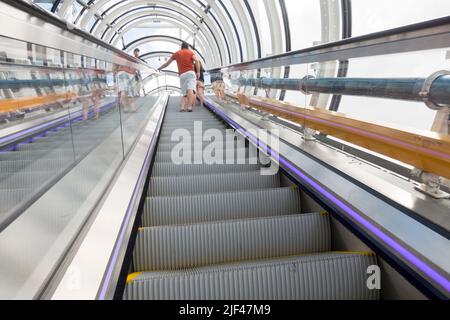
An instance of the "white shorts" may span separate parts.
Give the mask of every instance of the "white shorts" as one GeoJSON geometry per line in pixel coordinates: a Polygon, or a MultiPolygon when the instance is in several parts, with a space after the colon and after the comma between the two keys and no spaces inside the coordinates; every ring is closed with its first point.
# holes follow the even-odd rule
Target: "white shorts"
{"type": "Polygon", "coordinates": [[[180,75],[180,86],[183,96],[187,96],[188,90],[192,90],[194,93],[196,90],[197,82],[197,78],[195,73],[194,71],[190,71],[180,75]]]}
{"type": "Polygon", "coordinates": [[[131,79],[130,81],[130,76],[126,73],[120,73],[117,81],[118,83],[118,91],[121,92],[126,92],[128,96],[134,96],[134,94],[131,79]]]}

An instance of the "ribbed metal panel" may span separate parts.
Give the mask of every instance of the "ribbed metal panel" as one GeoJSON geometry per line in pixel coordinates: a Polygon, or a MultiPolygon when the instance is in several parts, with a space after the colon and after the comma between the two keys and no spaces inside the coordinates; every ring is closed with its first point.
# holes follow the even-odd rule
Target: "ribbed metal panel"
{"type": "Polygon", "coordinates": [[[185,127],[181,128],[165,128],[161,130],[161,137],[171,137],[176,131],[176,133],[181,132],[178,130],[184,130],[188,132],[192,136],[194,136],[194,134],[199,134],[203,136],[205,132],[211,129],[218,130],[222,133],[226,130],[225,126],[222,126],[214,125],[212,126],[204,127],[201,129],[202,130],[198,129],[197,130],[192,127],[186,128],[185,127]]]}
{"type": "MultiPolygon", "coordinates": [[[[172,151],[158,152],[160,151],[158,151],[155,158],[155,162],[167,162],[172,163],[173,161],[172,155],[172,151]]],[[[246,160],[249,153],[247,149],[234,149],[234,153],[233,150],[229,153],[230,156],[234,156],[234,159],[237,159],[238,156],[240,160],[241,159],[242,155],[246,155],[246,158],[242,158],[246,160]]],[[[198,151],[194,152],[190,151],[191,155],[191,163],[194,163],[194,159],[204,159],[205,155],[203,151],[198,152],[198,151]]],[[[227,155],[226,151],[224,152],[223,153],[223,157],[221,158],[223,163],[226,163],[227,159],[227,155]]],[[[178,153],[174,153],[177,157],[178,159],[178,153]]],[[[187,149],[185,150],[189,150],[191,149],[187,149]]],[[[234,162],[237,163],[237,161],[234,162]]]]}
{"type": "Polygon", "coordinates": [[[300,191],[292,188],[280,188],[276,189],[233,192],[214,194],[173,197],[162,197],[148,198],[145,204],[143,216],[143,226],[147,227],[156,226],[188,224],[204,222],[275,216],[293,214],[297,214],[301,212],[300,196],[300,191]]]}
{"type": "Polygon", "coordinates": [[[265,218],[219,222],[182,226],[157,227],[141,229],[138,235],[135,249],[134,260],[135,271],[175,270],[194,267],[254,260],[322,252],[326,252],[331,250],[330,228],[328,216],[317,214],[307,214],[265,218]]]}
{"type": "Polygon", "coordinates": [[[191,127],[192,128],[196,125],[202,124],[201,125],[202,127],[217,128],[224,127],[225,125],[224,123],[217,121],[211,121],[203,119],[193,119],[191,120],[187,119],[185,120],[175,121],[171,120],[167,121],[162,128],[162,129],[173,128],[171,129],[182,128],[187,128],[191,127]]]}
{"type": "MultiPolygon", "coordinates": [[[[173,142],[172,138],[171,134],[164,134],[166,135],[162,135],[159,140],[159,144],[176,144],[180,142],[174,141],[173,142]]],[[[190,138],[191,138],[191,140],[195,138],[196,139],[194,142],[195,144],[195,141],[202,141],[203,139],[203,135],[194,136],[193,133],[190,138]]],[[[226,137],[227,132],[225,131],[221,131],[223,137],[226,137]]],[[[230,129],[223,129],[226,130],[232,130],[230,129]]]]}
{"type": "Polygon", "coordinates": [[[216,121],[212,122],[200,121],[195,121],[195,122],[173,123],[171,122],[167,124],[162,127],[162,130],[170,130],[185,129],[190,130],[197,126],[197,127],[201,127],[200,126],[204,129],[222,129],[226,128],[225,124],[216,121]]]}
{"type": "Polygon", "coordinates": [[[379,291],[367,289],[367,270],[369,266],[377,264],[374,256],[351,254],[324,254],[312,256],[297,257],[250,263],[243,263],[227,266],[207,267],[184,271],[146,273],[139,276],[127,285],[124,295],[124,299],[129,300],[271,300],[374,300],[379,298],[379,291]]]}
{"type": "MultiPolygon", "coordinates": [[[[191,141],[177,141],[163,142],[159,143],[158,148],[158,152],[163,152],[172,151],[175,146],[179,147],[181,146],[184,148],[189,148],[190,150],[194,150],[197,148],[203,150],[208,146],[220,147],[219,142],[201,141],[203,140],[197,141],[192,141],[192,138],[191,141]]],[[[227,142],[222,140],[221,145],[224,150],[228,148],[227,142]]],[[[230,146],[236,148],[241,147],[241,146],[235,143],[230,146]]],[[[241,145],[245,146],[245,144],[241,145]]]]}
{"type": "Polygon", "coordinates": [[[152,175],[153,177],[172,176],[197,175],[223,173],[242,172],[259,170],[261,166],[257,165],[208,165],[204,164],[200,165],[177,165],[170,163],[155,163],[153,167],[152,175]]]}
{"type": "Polygon", "coordinates": [[[148,196],[175,196],[193,194],[214,193],[243,190],[271,188],[276,188],[280,187],[280,178],[278,175],[270,176],[262,176],[258,170],[254,172],[235,173],[208,175],[186,176],[160,177],[151,178],[148,196]]]}

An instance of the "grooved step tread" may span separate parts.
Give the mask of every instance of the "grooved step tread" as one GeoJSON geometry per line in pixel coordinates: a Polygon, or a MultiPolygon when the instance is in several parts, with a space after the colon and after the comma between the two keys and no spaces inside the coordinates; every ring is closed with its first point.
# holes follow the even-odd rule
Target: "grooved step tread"
{"type": "Polygon", "coordinates": [[[134,258],[134,266],[136,271],[174,270],[242,261],[247,261],[311,253],[326,252],[331,250],[331,242],[329,218],[327,215],[315,214],[306,214],[265,218],[236,220],[181,226],[170,226],[147,228],[140,229],[136,243],[134,258]]]}
{"type": "Polygon", "coordinates": [[[283,215],[296,214],[301,213],[300,193],[298,189],[290,188],[277,188],[275,189],[270,189],[246,191],[221,193],[216,193],[204,195],[181,196],[175,197],[155,197],[147,198],[145,203],[142,221],[144,227],[169,225],[192,224],[211,221],[218,221],[283,215]]]}
{"type": "Polygon", "coordinates": [[[256,189],[273,188],[280,187],[280,177],[277,175],[267,176],[261,175],[260,171],[253,172],[227,173],[207,175],[187,176],[159,177],[151,177],[148,194],[150,196],[173,196],[193,194],[212,193],[231,191],[256,189]]]}
{"type": "Polygon", "coordinates": [[[155,163],[153,167],[152,173],[152,177],[178,176],[211,174],[224,173],[230,173],[247,172],[259,170],[262,167],[254,163],[254,165],[246,164],[240,165],[236,164],[224,165],[217,164],[211,165],[206,164],[178,165],[170,163],[155,163]]]}
{"type": "Polygon", "coordinates": [[[376,257],[362,254],[342,254],[329,253],[316,255],[282,258],[263,261],[249,262],[176,271],[147,272],[133,275],[126,287],[124,295],[124,300],[374,300],[379,299],[379,290],[369,290],[366,284],[368,267],[376,264],[376,257]]]}

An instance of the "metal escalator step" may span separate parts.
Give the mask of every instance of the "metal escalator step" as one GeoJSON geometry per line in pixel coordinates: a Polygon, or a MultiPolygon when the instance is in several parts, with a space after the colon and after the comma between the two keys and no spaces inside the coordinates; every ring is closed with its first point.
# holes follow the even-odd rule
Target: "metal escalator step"
{"type": "Polygon", "coordinates": [[[171,225],[190,224],[206,222],[251,218],[266,217],[282,215],[297,214],[301,212],[300,194],[299,190],[292,188],[279,188],[275,189],[269,189],[211,194],[173,197],[152,197],[146,199],[143,215],[142,226],[145,227],[171,225]]]}
{"type": "Polygon", "coordinates": [[[302,215],[296,215],[209,223],[181,226],[171,226],[147,228],[139,230],[134,253],[134,271],[176,270],[211,265],[230,263],[313,253],[327,252],[331,250],[331,237],[329,219],[328,215],[314,214],[306,214],[302,215]]]}
{"type": "MultiPolygon", "coordinates": [[[[174,154],[176,158],[173,158],[172,151],[158,151],[155,158],[155,162],[176,163],[173,161],[180,161],[185,159],[180,157],[176,151],[174,154]]],[[[232,159],[236,160],[234,163],[237,163],[237,158],[238,159],[242,160],[244,163],[248,158],[249,153],[248,149],[234,149],[234,153],[229,153],[230,158],[233,154],[234,156],[232,159]]],[[[198,152],[198,151],[193,152],[189,149],[187,149],[191,154],[190,160],[193,164],[195,159],[204,159],[204,156],[209,155],[209,153],[206,154],[202,151],[198,152]]],[[[222,163],[226,163],[227,157],[227,153],[224,149],[221,159],[222,163]]],[[[257,157],[251,157],[256,159],[257,162],[257,157]]],[[[252,163],[258,163],[254,162],[252,163]]]]}
{"type": "Polygon", "coordinates": [[[192,269],[180,271],[164,272],[151,272],[132,275],[126,287],[124,295],[124,300],[374,300],[379,299],[379,290],[369,290],[367,286],[367,270],[370,266],[378,264],[375,256],[363,254],[346,254],[328,253],[316,255],[284,258],[271,260],[192,269]]]}
{"type": "MultiPolygon", "coordinates": [[[[221,136],[225,137],[227,132],[225,131],[231,129],[221,128],[211,128],[197,133],[194,129],[184,129],[182,130],[186,130],[190,133],[189,134],[186,138],[192,138],[193,137],[202,141],[204,135],[207,131],[208,130],[212,129],[217,130],[219,131],[221,136]]],[[[163,141],[167,142],[168,141],[172,141],[173,137],[178,140],[181,133],[185,137],[185,133],[183,132],[170,129],[166,129],[161,131],[160,136],[161,139],[166,139],[163,141]]]]}
{"type": "Polygon", "coordinates": [[[170,127],[180,127],[188,125],[189,126],[193,126],[196,122],[201,121],[202,125],[212,126],[213,125],[225,125],[224,123],[218,120],[213,119],[203,120],[184,121],[180,120],[173,120],[167,119],[167,121],[163,124],[163,128],[170,127]]]}
{"type": "MultiPolygon", "coordinates": [[[[182,129],[190,131],[192,131],[196,128],[193,123],[183,123],[185,124],[174,125],[170,125],[170,124],[162,126],[162,131],[173,131],[178,129],[182,129]]],[[[203,131],[207,130],[208,129],[218,129],[223,130],[227,128],[224,124],[211,124],[201,123],[201,127],[200,124],[197,129],[203,129],[203,131]]]]}
{"type": "Polygon", "coordinates": [[[216,121],[212,122],[208,121],[204,121],[184,122],[172,122],[170,121],[165,123],[162,127],[163,131],[165,129],[173,129],[171,130],[180,129],[192,129],[196,126],[200,126],[203,128],[223,128],[227,126],[223,123],[216,121]]]}
{"type": "MultiPolygon", "coordinates": [[[[169,135],[165,135],[160,137],[159,142],[159,144],[176,144],[180,143],[179,137],[176,137],[176,141],[172,140],[172,136],[170,133],[169,135]]],[[[197,141],[202,141],[203,143],[203,138],[205,138],[201,135],[196,136],[192,135],[191,137],[186,137],[188,138],[184,140],[187,141],[193,141],[193,143],[197,143],[197,141]]],[[[226,137],[226,135],[223,136],[226,137]]]]}
{"type": "Polygon", "coordinates": [[[279,175],[265,176],[258,171],[253,172],[235,173],[226,173],[211,175],[183,176],[161,177],[151,177],[148,194],[155,197],[160,196],[173,196],[193,194],[216,193],[220,192],[270,188],[275,188],[280,187],[280,179],[279,175]]]}
{"type": "MultiPolygon", "coordinates": [[[[219,143],[215,142],[199,140],[200,141],[192,141],[194,142],[188,141],[184,141],[180,142],[178,141],[159,143],[158,148],[158,152],[165,152],[172,151],[176,146],[179,147],[188,148],[192,150],[195,149],[199,149],[204,150],[207,146],[214,147],[220,147],[219,143]]],[[[223,149],[227,149],[228,148],[227,143],[228,142],[222,140],[221,145],[223,149]]],[[[237,144],[235,142],[231,147],[237,148],[237,144]]]]}
{"type": "Polygon", "coordinates": [[[211,174],[225,173],[242,172],[255,171],[261,168],[259,165],[248,165],[250,164],[240,165],[236,164],[232,165],[219,165],[221,164],[209,165],[205,164],[199,165],[177,165],[170,163],[155,163],[153,167],[152,174],[153,177],[176,176],[196,175],[211,174]]]}
{"type": "Polygon", "coordinates": [[[216,119],[213,117],[209,115],[198,115],[195,117],[181,117],[172,115],[168,115],[165,120],[165,121],[164,125],[177,124],[183,125],[184,124],[192,124],[196,122],[215,123],[216,119]]]}

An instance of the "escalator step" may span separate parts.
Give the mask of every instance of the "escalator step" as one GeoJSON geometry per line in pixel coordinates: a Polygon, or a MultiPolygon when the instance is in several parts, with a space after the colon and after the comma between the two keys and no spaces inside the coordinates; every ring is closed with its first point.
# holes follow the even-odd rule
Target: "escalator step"
{"type": "Polygon", "coordinates": [[[272,258],[314,253],[327,252],[331,250],[329,216],[320,214],[304,214],[287,216],[219,222],[182,226],[172,226],[145,228],[139,230],[136,244],[134,258],[134,267],[136,271],[174,270],[204,266],[272,258]]]}
{"type": "Polygon", "coordinates": [[[177,165],[170,163],[155,163],[153,167],[152,174],[153,177],[176,176],[196,175],[224,173],[243,172],[259,170],[261,167],[258,165],[251,165],[247,164],[243,165],[218,165],[220,164],[212,165],[205,165],[207,164],[199,165],[177,165]]]}
{"type": "MultiPolygon", "coordinates": [[[[249,162],[248,154],[250,153],[248,149],[243,148],[241,149],[233,149],[228,153],[224,149],[221,155],[215,154],[214,156],[218,159],[226,164],[227,156],[232,157],[231,159],[235,159],[234,163],[237,163],[237,159],[240,159],[242,162],[250,164],[251,163],[258,163],[257,161],[256,152],[251,152],[255,155],[251,159],[255,162],[249,162]]],[[[157,152],[155,158],[155,162],[160,163],[173,163],[174,160],[178,161],[181,161],[179,155],[181,148],[172,151],[157,152]],[[176,158],[174,159],[172,152],[173,152],[176,158]]],[[[198,151],[193,152],[189,149],[184,149],[183,152],[187,150],[190,154],[191,163],[194,163],[194,159],[204,159],[204,157],[210,155],[209,150],[208,152],[198,151]]]]}
{"type": "Polygon", "coordinates": [[[299,190],[292,188],[279,188],[275,189],[270,189],[251,191],[244,191],[201,195],[170,197],[157,197],[147,198],[144,208],[143,217],[143,227],[171,225],[190,224],[205,222],[275,216],[282,215],[297,214],[301,212],[300,194],[299,190]]]}
{"type": "Polygon", "coordinates": [[[230,265],[206,267],[188,270],[168,272],[153,272],[131,275],[124,294],[124,300],[293,300],[374,300],[379,298],[379,290],[369,290],[367,286],[367,267],[378,264],[375,256],[364,254],[346,254],[328,253],[316,255],[284,258],[266,261],[242,263],[230,265]]]}
{"type": "MultiPolygon", "coordinates": [[[[198,149],[203,150],[207,147],[215,147],[220,148],[220,146],[224,149],[224,150],[228,148],[228,146],[226,142],[222,142],[221,145],[218,143],[208,141],[202,142],[189,142],[191,141],[185,142],[186,141],[181,142],[173,141],[175,142],[170,142],[160,143],[158,146],[158,152],[166,152],[171,151],[176,147],[180,148],[181,147],[192,150],[198,149]]],[[[237,144],[236,143],[229,146],[232,147],[237,148],[237,144]]],[[[245,147],[245,144],[242,145],[245,147]]]]}
{"type": "Polygon", "coordinates": [[[214,193],[230,191],[271,188],[276,188],[280,187],[280,178],[278,175],[268,176],[264,176],[258,171],[252,172],[236,173],[194,176],[152,177],[150,181],[149,196],[174,196],[192,194],[214,193]]]}

